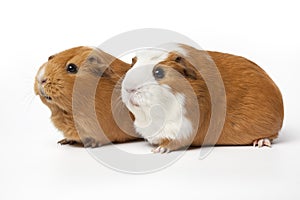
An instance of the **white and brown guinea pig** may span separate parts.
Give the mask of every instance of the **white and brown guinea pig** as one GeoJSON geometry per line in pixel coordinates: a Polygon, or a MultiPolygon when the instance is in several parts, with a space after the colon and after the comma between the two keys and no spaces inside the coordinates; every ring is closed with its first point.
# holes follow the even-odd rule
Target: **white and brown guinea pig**
{"type": "MultiPolygon", "coordinates": [[[[54,124],[63,134],[65,138],[57,143],[64,144],[73,144],[78,143],[82,144],[86,147],[96,147],[111,142],[123,142],[135,139],[135,137],[122,131],[115,122],[113,117],[111,105],[111,97],[115,86],[118,81],[130,67],[130,65],[96,48],[86,47],[82,46],[69,49],[49,57],[48,61],[41,66],[35,78],[34,88],[36,95],[38,95],[44,104],[48,106],[52,112],[51,119],[54,124]],[[77,85],[75,89],[75,79],[77,85]],[[104,133],[107,137],[102,137],[104,133]]],[[[134,131],[132,123],[124,122],[126,126],[134,131]]],[[[118,112],[123,112],[121,108],[118,112]]]]}
{"type": "Polygon", "coordinates": [[[178,44],[174,51],[165,52],[157,50],[146,50],[142,52],[138,52],[133,60],[133,66],[126,74],[122,83],[122,100],[135,117],[134,125],[137,132],[152,144],[158,145],[152,152],[167,152],[189,146],[215,145],[246,145],[271,146],[271,141],[276,138],[282,126],[284,113],[282,96],[278,88],[269,76],[259,66],[243,57],[218,52],[202,51],[186,45],[178,44]],[[219,112],[221,118],[223,111],[223,123],[219,123],[222,119],[215,122],[211,120],[213,106],[218,107],[218,101],[211,98],[212,92],[219,95],[220,103],[223,97],[226,110],[219,112]],[[209,61],[214,63],[221,79],[224,93],[215,91],[221,90],[214,80],[214,68],[209,61]],[[207,135],[209,127],[218,126],[222,125],[219,135],[213,132],[211,136],[207,135]],[[206,140],[206,136],[213,138],[217,136],[217,140],[206,140]],[[212,90],[208,89],[212,86],[212,90]]]}

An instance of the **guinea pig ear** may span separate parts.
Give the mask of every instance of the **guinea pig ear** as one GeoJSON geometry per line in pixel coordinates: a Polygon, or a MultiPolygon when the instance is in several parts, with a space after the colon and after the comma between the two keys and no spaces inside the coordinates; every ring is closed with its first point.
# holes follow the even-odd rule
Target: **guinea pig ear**
{"type": "Polygon", "coordinates": [[[55,56],[56,55],[52,55],[48,57],[48,61],[54,58],[55,56]]]}
{"type": "Polygon", "coordinates": [[[98,76],[105,77],[112,77],[110,76],[114,73],[113,72],[109,66],[105,66],[107,65],[96,55],[92,55],[87,58],[88,70],[94,75],[100,77],[98,76]]]}
{"type": "Polygon", "coordinates": [[[137,61],[137,57],[136,56],[132,58],[131,68],[137,61]]]}
{"type": "Polygon", "coordinates": [[[177,56],[177,58],[176,56],[174,60],[177,64],[178,63],[182,66],[182,70],[181,68],[180,73],[182,73],[185,77],[190,78],[194,80],[198,79],[197,78],[197,74],[195,70],[195,67],[192,65],[182,57],[181,56],[177,56]]]}

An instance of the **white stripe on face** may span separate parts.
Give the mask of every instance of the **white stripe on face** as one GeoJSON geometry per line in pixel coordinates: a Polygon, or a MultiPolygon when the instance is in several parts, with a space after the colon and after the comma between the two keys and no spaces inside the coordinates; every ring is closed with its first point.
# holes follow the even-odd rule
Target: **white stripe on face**
{"type": "Polygon", "coordinates": [[[44,64],[38,73],[37,78],[38,83],[41,84],[44,78],[45,70],[45,66],[44,64]]]}

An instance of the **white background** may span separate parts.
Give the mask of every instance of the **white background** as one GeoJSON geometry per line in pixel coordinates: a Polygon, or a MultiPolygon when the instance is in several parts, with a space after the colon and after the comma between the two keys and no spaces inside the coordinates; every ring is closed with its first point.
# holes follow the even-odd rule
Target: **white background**
{"type": "MultiPolygon", "coordinates": [[[[300,131],[299,124],[300,59],[299,2],[286,0],[282,1],[214,1],[210,0],[202,1],[128,1],[59,1],[16,1],[12,0],[0,2],[0,103],[0,155],[0,199],[105,199],[109,198],[124,199],[179,199],[197,197],[197,199],[283,199],[300,199],[300,131]],[[205,160],[198,160],[199,149],[188,151],[184,157],[172,166],[157,173],[144,175],[132,175],[116,172],[101,165],[90,156],[85,149],[55,144],[62,136],[53,126],[50,121],[50,112],[33,93],[33,80],[38,68],[50,55],[78,45],[97,46],[114,35],[130,30],[149,27],[169,29],[188,36],[205,49],[226,52],[244,56],[256,62],[266,70],[281,89],[285,105],[285,117],[284,126],[279,138],[272,148],[234,147],[217,147],[205,160]]],[[[126,148],[150,148],[142,143],[121,144],[126,148]]]]}

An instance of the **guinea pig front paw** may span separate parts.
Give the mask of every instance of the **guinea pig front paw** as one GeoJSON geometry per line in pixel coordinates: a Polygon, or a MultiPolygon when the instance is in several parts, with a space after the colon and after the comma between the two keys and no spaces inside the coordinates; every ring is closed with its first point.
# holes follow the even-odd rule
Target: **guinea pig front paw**
{"type": "Polygon", "coordinates": [[[171,150],[169,148],[161,146],[159,146],[151,150],[153,153],[169,153],[171,150]]]}
{"type": "Polygon", "coordinates": [[[77,141],[68,139],[66,138],[65,138],[61,140],[56,143],[63,145],[68,145],[66,144],[72,145],[77,144],[77,141]]]}
{"type": "Polygon", "coordinates": [[[271,142],[268,138],[264,138],[262,139],[256,140],[253,142],[253,146],[256,147],[256,146],[261,147],[265,146],[270,147],[271,147],[271,142]]]}
{"type": "Polygon", "coordinates": [[[93,138],[92,137],[88,137],[83,139],[83,144],[85,148],[90,148],[88,147],[93,148],[100,147],[102,144],[93,138]]]}

